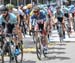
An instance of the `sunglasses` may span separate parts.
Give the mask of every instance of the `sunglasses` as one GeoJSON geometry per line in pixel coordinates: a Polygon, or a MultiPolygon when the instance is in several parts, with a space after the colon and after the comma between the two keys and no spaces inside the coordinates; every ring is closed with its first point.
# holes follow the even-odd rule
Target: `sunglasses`
{"type": "Polygon", "coordinates": [[[38,11],[34,11],[34,13],[38,13],[38,11]]]}

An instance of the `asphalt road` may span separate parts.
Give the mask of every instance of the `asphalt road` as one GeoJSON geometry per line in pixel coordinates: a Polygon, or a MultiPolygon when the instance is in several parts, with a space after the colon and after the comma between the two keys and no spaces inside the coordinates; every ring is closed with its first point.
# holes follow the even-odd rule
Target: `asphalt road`
{"type": "MultiPolygon", "coordinates": [[[[24,50],[23,59],[23,63],[75,63],[75,33],[74,31],[71,35],[71,39],[70,37],[69,39],[66,32],[66,37],[62,43],[59,42],[59,38],[58,34],[56,30],[55,29],[52,33],[51,38],[50,36],[50,41],[52,41],[48,43],[51,43],[47,46],[49,46],[48,51],[48,53],[46,59],[43,55],[42,53],[42,60],[41,61],[37,59],[36,50],[35,45],[33,41],[31,36],[27,35],[25,36],[24,41],[24,50]]],[[[9,59],[7,58],[5,58],[5,63],[8,63],[9,59]]],[[[12,61],[12,63],[15,63],[15,61],[12,61]]]]}

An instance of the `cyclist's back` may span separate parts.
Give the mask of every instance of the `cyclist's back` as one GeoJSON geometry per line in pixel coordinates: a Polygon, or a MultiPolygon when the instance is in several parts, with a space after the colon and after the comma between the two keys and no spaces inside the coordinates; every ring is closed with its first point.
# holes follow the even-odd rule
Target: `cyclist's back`
{"type": "Polygon", "coordinates": [[[8,13],[7,15],[9,16],[5,17],[4,17],[2,13],[0,16],[0,25],[2,25],[2,26],[5,30],[6,24],[7,26],[8,30],[7,28],[8,33],[12,33],[12,29],[14,28],[16,23],[17,23],[17,17],[12,13],[8,13]]]}

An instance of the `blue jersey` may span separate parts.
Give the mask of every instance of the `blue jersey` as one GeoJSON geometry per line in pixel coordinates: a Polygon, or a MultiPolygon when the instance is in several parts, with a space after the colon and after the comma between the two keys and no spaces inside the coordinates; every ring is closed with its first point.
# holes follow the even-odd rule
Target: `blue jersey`
{"type": "MultiPolygon", "coordinates": [[[[11,13],[9,13],[9,18],[8,23],[12,24],[16,24],[17,22],[17,16],[15,14],[11,13]]],[[[6,20],[2,17],[4,16],[0,15],[0,23],[1,25],[3,21],[4,22],[6,23],[6,20]]]]}
{"type": "Polygon", "coordinates": [[[26,15],[29,15],[31,11],[29,10],[31,9],[26,9],[25,12],[26,15]]]}
{"type": "MultiPolygon", "coordinates": [[[[31,16],[31,17],[30,21],[33,26],[33,20],[37,20],[38,21],[39,20],[43,20],[43,22],[46,21],[46,16],[47,15],[43,14],[43,12],[40,12],[39,16],[38,17],[35,15],[31,16]]],[[[37,23],[38,22],[36,22],[36,23],[37,23]]]]}
{"type": "Polygon", "coordinates": [[[41,20],[46,21],[46,15],[42,14],[44,13],[42,12],[41,11],[38,18],[36,15],[31,16],[31,21],[32,19],[41,20]]]}

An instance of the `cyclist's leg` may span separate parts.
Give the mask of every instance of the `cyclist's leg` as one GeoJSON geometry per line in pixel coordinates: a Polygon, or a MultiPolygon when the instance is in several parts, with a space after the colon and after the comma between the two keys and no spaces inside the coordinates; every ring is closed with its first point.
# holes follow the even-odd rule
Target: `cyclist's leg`
{"type": "MultiPolygon", "coordinates": [[[[39,30],[39,27],[37,23],[34,28],[34,32],[35,31],[39,30]]],[[[35,32],[35,39],[39,38],[38,37],[38,32],[35,32]]]]}
{"type": "Polygon", "coordinates": [[[57,18],[59,22],[60,22],[62,26],[62,31],[63,29],[62,33],[63,31],[63,38],[65,38],[65,21],[64,23],[63,17],[59,17],[57,18]]]}
{"type": "Polygon", "coordinates": [[[39,29],[42,29],[42,36],[43,34],[42,44],[44,49],[43,49],[45,54],[46,53],[48,52],[48,44],[47,37],[47,33],[45,29],[44,31],[44,28],[46,25],[45,26],[46,22],[44,22],[44,23],[39,25],[39,29]]]}
{"type": "Polygon", "coordinates": [[[70,16],[67,17],[69,25],[70,32],[71,34],[71,30],[72,20],[71,14],[67,14],[70,16]]]}
{"type": "Polygon", "coordinates": [[[74,13],[71,13],[71,32],[73,28],[74,31],[74,23],[75,25],[74,18],[74,13]]]}

